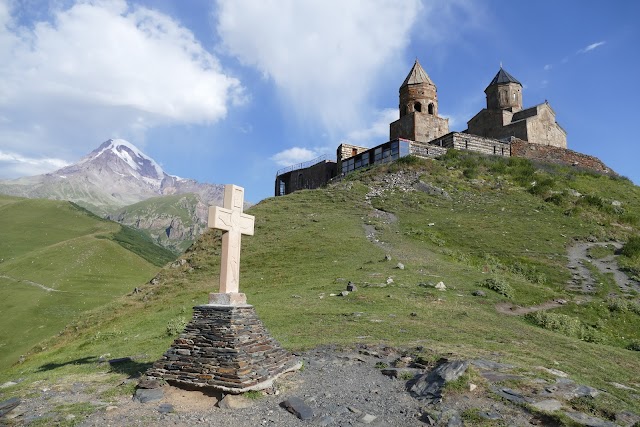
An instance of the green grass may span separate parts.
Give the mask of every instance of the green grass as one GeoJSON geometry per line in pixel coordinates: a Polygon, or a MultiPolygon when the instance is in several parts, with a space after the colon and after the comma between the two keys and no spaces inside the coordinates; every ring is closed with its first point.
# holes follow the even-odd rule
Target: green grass
{"type": "MultiPolygon", "coordinates": [[[[622,222],[622,214],[605,208],[615,197],[627,212],[640,209],[640,190],[628,181],[590,174],[568,168],[536,164],[520,159],[503,159],[457,154],[438,161],[413,160],[365,170],[325,189],[300,191],[284,197],[266,199],[249,210],[256,218],[255,236],[242,238],[241,287],[274,337],[290,350],[300,350],[323,344],[354,345],[360,343],[378,343],[406,347],[424,346],[432,354],[463,358],[484,357],[524,367],[547,366],[567,372],[577,381],[605,390],[633,411],[640,411],[640,403],[627,391],[611,387],[611,382],[626,384],[640,381],[638,353],[626,348],[631,340],[640,340],[639,316],[630,311],[611,312],[605,299],[612,286],[608,277],[599,278],[603,288],[588,305],[568,304],[555,312],[574,318],[597,331],[603,342],[587,342],[559,331],[541,328],[520,317],[500,314],[494,307],[506,297],[493,291],[482,299],[471,295],[487,278],[497,277],[510,285],[510,303],[524,306],[535,305],[558,298],[572,300],[574,295],[564,288],[568,278],[566,246],[590,236],[626,240],[637,231],[634,225],[622,222]],[[364,197],[369,187],[389,173],[400,170],[417,172],[423,180],[446,190],[451,199],[415,192],[387,191],[372,200],[373,207],[395,214],[397,222],[388,224],[374,217],[364,197]],[[364,224],[374,225],[385,248],[366,240],[364,224]],[[601,197],[604,205],[580,203],[576,192],[601,197]],[[357,284],[359,290],[344,297],[330,297],[344,289],[348,280],[357,284]],[[545,182],[546,191],[530,191],[532,181],[545,182]],[[420,284],[445,282],[446,292],[420,284]],[[476,176],[472,179],[466,178],[463,171],[473,166],[476,176]],[[559,199],[548,196],[555,190],[567,195],[559,199]],[[384,287],[366,285],[384,284],[390,276],[394,282],[384,287]],[[395,268],[398,261],[406,265],[403,270],[395,268]],[[391,254],[392,262],[384,262],[385,254],[391,254]]],[[[102,369],[96,359],[101,355],[135,358],[130,371],[142,372],[167,349],[173,339],[166,327],[190,315],[190,306],[206,303],[208,292],[216,291],[219,268],[220,233],[208,231],[184,254],[185,266],[163,269],[156,285],[142,285],[140,293],[126,296],[87,313],[66,328],[65,333],[46,342],[47,350],[32,355],[20,366],[0,374],[0,380],[27,377],[24,387],[39,379],[91,374],[102,369]]]]}
{"type": "Polygon", "coordinates": [[[100,306],[146,282],[159,270],[160,260],[166,260],[167,251],[139,238],[137,234],[115,223],[103,220],[76,205],[67,202],[11,198],[2,196],[0,200],[0,216],[3,224],[12,224],[4,228],[0,246],[0,298],[3,302],[0,320],[0,369],[6,369],[39,342],[61,331],[71,321],[82,312],[100,306]]]}

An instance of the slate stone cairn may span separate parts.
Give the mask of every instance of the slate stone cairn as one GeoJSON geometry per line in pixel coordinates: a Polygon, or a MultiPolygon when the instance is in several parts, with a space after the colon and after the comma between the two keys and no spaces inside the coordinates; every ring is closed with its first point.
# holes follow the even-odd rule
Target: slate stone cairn
{"type": "Polygon", "coordinates": [[[281,347],[270,335],[258,317],[252,305],[203,305],[194,307],[193,319],[186,327],[184,332],[174,342],[170,349],[147,372],[148,377],[161,379],[178,386],[219,389],[231,393],[240,393],[251,390],[258,390],[270,387],[275,379],[283,373],[299,369],[300,365],[298,361],[281,347]]]}

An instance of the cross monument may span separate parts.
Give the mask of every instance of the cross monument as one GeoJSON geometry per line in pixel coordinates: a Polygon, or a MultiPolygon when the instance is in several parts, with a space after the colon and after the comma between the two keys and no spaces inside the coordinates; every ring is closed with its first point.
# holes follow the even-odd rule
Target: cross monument
{"type": "Polygon", "coordinates": [[[208,227],[223,230],[222,242],[220,282],[219,293],[210,293],[209,304],[230,305],[246,304],[246,295],[239,292],[239,283],[241,235],[254,235],[255,217],[243,213],[244,193],[244,188],[231,184],[225,185],[223,207],[215,206],[209,207],[208,227]]]}

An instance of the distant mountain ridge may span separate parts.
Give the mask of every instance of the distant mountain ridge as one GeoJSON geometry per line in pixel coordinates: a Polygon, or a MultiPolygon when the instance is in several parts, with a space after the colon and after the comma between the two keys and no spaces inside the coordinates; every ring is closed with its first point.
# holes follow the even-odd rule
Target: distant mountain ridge
{"type": "Polygon", "coordinates": [[[206,227],[207,206],[222,204],[224,185],[203,183],[167,174],[156,161],[145,154],[133,144],[123,139],[109,139],[76,163],[46,174],[0,182],[0,193],[14,196],[72,201],[101,216],[144,230],[159,243],[176,251],[181,251],[193,241],[206,227]],[[192,194],[196,197],[182,198],[175,206],[171,205],[170,212],[162,212],[162,207],[169,204],[160,200],[155,208],[142,210],[136,208],[135,214],[129,214],[127,207],[154,198],[192,194]]]}

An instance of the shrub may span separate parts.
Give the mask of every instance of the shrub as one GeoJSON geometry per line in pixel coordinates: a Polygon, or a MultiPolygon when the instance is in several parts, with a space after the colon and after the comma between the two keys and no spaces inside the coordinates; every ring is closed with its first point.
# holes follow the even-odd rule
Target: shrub
{"type": "Polygon", "coordinates": [[[628,350],[636,351],[640,351],[640,341],[636,340],[635,340],[626,346],[628,350]]]}
{"type": "Polygon", "coordinates": [[[624,245],[621,250],[621,254],[629,258],[634,258],[640,255],[640,236],[632,236],[624,245]]]}
{"type": "Polygon", "coordinates": [[[186,317],[180,316],[170,320],[167,324],[166,330],[167,336],[174,336],[179,334],[183,332],[188,323],[186,317]]]}
{"type": "Polygon", "coordinates": [[[560,333],[567,336],[577,338],[584,341],[591,342],[601,342],[601,337],[595,329],[585,324],[578,319],[567,315],[556,313],[552,313],[544,311],[537,311],[539,312],[529,313],[525,317],[534,324],[545,329],[560,333]]]}
{"type": "Polygon", "coordinates": [[[508,298],[513,298],[514,290],[503,278],[496,276],[485,279],[485,280],[479,284],[484,287],[494,291],[508,298]]]}

